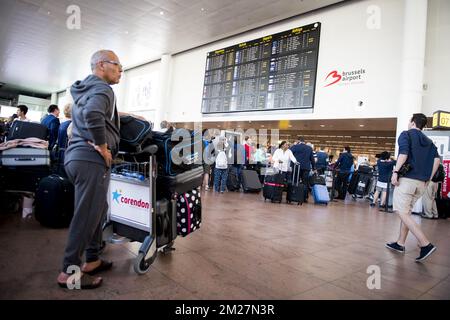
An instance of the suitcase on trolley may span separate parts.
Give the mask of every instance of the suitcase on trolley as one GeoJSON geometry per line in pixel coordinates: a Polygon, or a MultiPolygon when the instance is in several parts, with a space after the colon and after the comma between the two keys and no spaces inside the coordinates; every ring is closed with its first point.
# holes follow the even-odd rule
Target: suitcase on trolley
{"type": "Polygon", "coordinates": [[[294,165],[293,171],[292,182],[288,184],[287,194],[286,199],[287,203],[295,202],[299,205],[303,203],[305,200],[306,192],[304,184],[300,183],[301,178],[300,171],[300,166],[298,165],[294,165]]]}
{"type": "Polygon", "coordinates": [[[73,216],[74,210],[74,188],[69,180],[58,175],[54,174],[40,180],[35,197],[35,218],[44,226],[52,228],[65,228],[69,226],[73,216]]]}
{"type": "Polygon", "coordinates": [[[201,186],[203,178],[203,167],[198,167],[173,176],[158,175],[156,180],[157,188],[156,186],[157,198],[160,199],[165,198],[170,199],[174,193],[184,193],[194,189],[201,186]]]}
{"type": "Polygon", "coordinates": [[[33,137],[38,138],[42,140],[48,140],[48,129],[46,126],[39,123],[22,121],[14,121],[11,127],[8,132],[7,140],[24,139],[33,137]]]}
{"type": "Polygon", "coordinates": [[[173,176],[193,169],[194,168],[201,166],[201,154],[203,151],[203,142],[201,132],[192,131],[192,132],[186,129],[178,129],[168,133],[162,133],[156,131],[152,132],[152,137],[151,141],[158,146],[157,157],[158,170],[161,175],[173,176]]]}
{"type": "Polygon", "coordinates": [[[257,172],[253,170],[242,170],[242,185],[244,192],[260,192],[261,190],[261,183],[257,172]]]}
{"type": "Polygon", "coordinates": [[[156,243],[158,248],[165,246],[171,247],[173,244],[173,242],[177,236],[177,215],[175,205],[174,203],[165,199],[163,199],[156,202],[156,243]]]}
{"type": "Polygon", "coordinates": [[[284,179],[282,175],[278,173],[270,175],[266,175],[265,178],[263,190],[263,194],[264,200],[270,199],[272,203],[273,202],[277,202],[281,203],[282,201],[282,196],[284,185],[284,179]]]}
{"type": "Polygon", "coordinates": [[[27,147],[17,147],[15,148],[7,149],[2,152],[0,158],[2,166],[50,166],[50,153],[48,149],[33,148],[27,147]]]}
{"type": "Polygon", "coordinates": [[[184,237],[195,231],[201,227],[202,214],[201,211],[201,199],[200,188],[196,188],[188,192],[179,194],[176,196],[177,216],[177,234],[184,237]]]}

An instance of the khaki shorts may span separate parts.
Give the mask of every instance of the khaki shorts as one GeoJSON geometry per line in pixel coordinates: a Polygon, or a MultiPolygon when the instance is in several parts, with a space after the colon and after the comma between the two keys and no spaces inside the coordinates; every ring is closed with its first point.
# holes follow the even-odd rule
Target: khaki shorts
{"type": "Polygon", "coordinates": [[[424,193],[426,189],[425,186],[425,182],[419,180],[407,178],[399,178],[399,186],[396,186],[394,190],[393,201],[393,210],[401,212],[411,212],[416,202],[424,193]]]}

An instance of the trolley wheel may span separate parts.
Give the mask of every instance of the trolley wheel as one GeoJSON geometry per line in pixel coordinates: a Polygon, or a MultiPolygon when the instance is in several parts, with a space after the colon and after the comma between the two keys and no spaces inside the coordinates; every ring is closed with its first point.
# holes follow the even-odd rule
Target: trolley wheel
{"type": "Polygon", "coordinates": [[[134,270],[137,274],[142,275],[146,273],[149,269],[151,264],[152,264],[156,257],[157,251],[156,251],[154,255],[150,258],[146,260],[145,257],[145,253],[141,252],[138,255],[134,262],[134,270]]]}

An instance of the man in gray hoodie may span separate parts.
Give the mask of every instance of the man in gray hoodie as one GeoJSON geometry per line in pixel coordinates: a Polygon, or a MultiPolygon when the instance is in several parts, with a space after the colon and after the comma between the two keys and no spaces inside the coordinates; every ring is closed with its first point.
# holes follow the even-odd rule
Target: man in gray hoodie
{"type": "Polygon", "coordinates": [[[112,51],[102,50],[95,53],[91,59],[91,68],[93,73],[83,80],[75,82],[70,89],[74,100],[72,112],[73,131],[70,145],[66,150],[64,163],[67,174],[75,188],[74,216],[69,229],[68,239],[64,254],[63,269],[56,280],[61,287],[71,287],[73,281],[70,275],[73,271],[73,267],[81,267],[81,275],[80,281],[81,289],[95,288],[101,285],[102,278],[92,276],[97,273],[111,268],[112,264],[99,258],[99,254],[102,238],[102,225],[108,208],[107,199],[107,193],[109,184],[111,163],[119,148],[119,114],[116,107],[115,95],[110,85],[119,83],[122,71],[122,67],[117,56],[112,51]],[[86,255],[86,262],[81,266],[83,251],[86,255]]]}

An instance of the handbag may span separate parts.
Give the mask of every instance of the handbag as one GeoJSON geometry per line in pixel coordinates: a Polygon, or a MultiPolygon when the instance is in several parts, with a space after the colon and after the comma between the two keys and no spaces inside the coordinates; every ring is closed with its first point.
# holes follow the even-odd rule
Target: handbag
{"type": "Polygon", "coordinates": [[[442,164],[439,164],[439,166],[432,179],[431,180],[436,183],[441,182],[443,182],[445,180],[446,174],[444,168],[442,164]]]}

